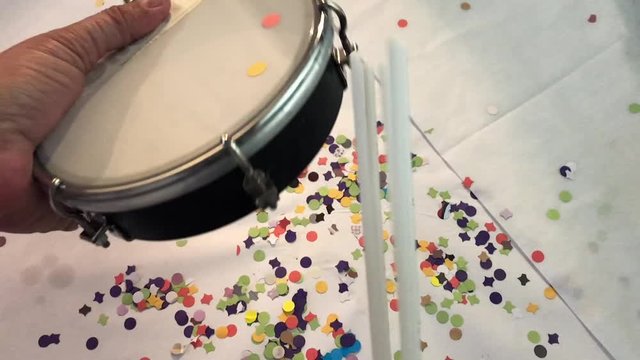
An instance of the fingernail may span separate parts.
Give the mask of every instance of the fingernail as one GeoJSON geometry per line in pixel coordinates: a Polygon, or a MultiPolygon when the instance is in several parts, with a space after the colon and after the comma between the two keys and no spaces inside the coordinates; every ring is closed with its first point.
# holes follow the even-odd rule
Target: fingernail
{"type": "Polygon", "coordinates": [[[162,6],[168,1],[166,0],[138,0],[140,3],[142,7],[149,9],[157,8],[162,6]]]}

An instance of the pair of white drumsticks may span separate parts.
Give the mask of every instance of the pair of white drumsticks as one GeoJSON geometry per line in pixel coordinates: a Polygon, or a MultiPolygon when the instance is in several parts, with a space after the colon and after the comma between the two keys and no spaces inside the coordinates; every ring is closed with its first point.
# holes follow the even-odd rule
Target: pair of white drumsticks
{"type": "MultiPolygon", "coordinates": [[[[401,348],[402,358],[408,360],[420,360],[419,275],[415,250],[415,225],[412,184],[408,72],[408,61],[406,49],[395,40],[389,41],[387,66],[381,68],[381,86],[383,93],[383,118],[388,134],[389,189],[392,195],[391,209],[393,214],[393,232],[395,240],[395,261],[397,265],[401,348]]],[[[354,52],[350,57],[351,77],[358,157],[359,161],[358,176],[361,192],[365,245],[365,262],[367,273],[369,312],[373,359],[391,360],[390,336],[385,287],[386,277],[382,233],[381,206],[379,200],[379,177],[377,163],[378,154],[376,120],[375,77],[371,68],[354,52]]]]}

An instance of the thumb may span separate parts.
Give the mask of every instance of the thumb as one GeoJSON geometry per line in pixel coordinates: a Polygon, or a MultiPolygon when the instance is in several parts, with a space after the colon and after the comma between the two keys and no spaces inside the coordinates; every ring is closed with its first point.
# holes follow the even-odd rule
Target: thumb
{"type": "Polygon", "coordinates": [[[153,31],[170,14],[171,0],[137,0],[118,6],[114,6],[88,18],[63,28],[52,31],[43,36],[57,42],[67,50],[64,54],[57,55],[64,56],[63,60],[85,73],[89,72],[101,58],[113,51],[126,46],[153,31]]]}

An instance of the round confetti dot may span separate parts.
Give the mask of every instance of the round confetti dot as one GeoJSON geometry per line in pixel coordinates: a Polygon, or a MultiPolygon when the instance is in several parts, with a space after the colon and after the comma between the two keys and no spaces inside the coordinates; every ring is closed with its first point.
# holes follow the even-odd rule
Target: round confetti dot
{"type": "Polygon", "coordinates": [[[234,337],[237,333],[237,329],[236,325],[232,324],[230,324],[226,327],[227,329],[227,336],[230,337],[234,337]]]}
{"type": "Polygon", "coordinates": [[[556,298],[557,294],[555,290],[551,287],[547,287],[544,291],[544,295],[546,299],[552,300],[556,298]]]}
{"type": "Polygon", "coordinates": [[[436,315],[436,319],[439,323],[444,324],[448,322],[449,320],[449,314],[445,311],[439,311],[436,315]]]}
{"type": "Polygon", "coordinates": [[[247,69],[247,75],[251,77],[255,77],[259,76],[265,72],[267,68],[267,64],[264,62],[256,62],[247,69]]]}
{"type": "Polygon", "coordinates": [[[97,348],[99,343],[97,338],[95,337],[91,337],[87,339],[86,344],[86,348],[89,350],[93,350],[97,348]]]}
{"type": "Polygon", "coordinates": [[[438,308],[436,303],[435,302],[431,302],[425,306],[425,310],[428,314],[433,315],[438,311],[438,308]]]}
{"type": "Polygon", "coordinates": [[[328,285],[326,281],[325,281],[322,280],[317,282],[315,287],[317,293],[322,294],[326,293],[328,289],[328,285]]]}
{"type": "Polygon", "coordinates": [[[227,337],[228,335],[228,328],[224,326],[221,326],[217,328],[216,327],[215,334],[219,339],[223,339],[227,337]]]}
{"type": "Polygon", "coordinates": [[[449,333],[451,339],[455,341],[460,340],[462,337],[462,330],[459,328],[452,328],[449,333]]]}
{"type": "Polygon", "coordinates": [[[399,19],[397,22],[397,26],[400,28],[406,28],[408,25],[408,21],[405,19],[399,19]]]}
{"type": "Polygon", "coordinates": [[[262,24],[263,28],[269,29],[275,27],[280,23],[281,19],[281,15],[277,13],[270,13],[263,17],[262,24]]]}
{"type": "Polygon", "coordinates": [[[500,304],[502,301],[502,296],[500,293],[496,292],[492,292],[489,297],[491,302],[496,305],[500,304]]]}
{"type": "Polygon", "coordinates": [[[263,325],[265,325],[269,323],[270,319],[270,314],[267,312],[260,312],[258,315],[258,322],[263,325]]]}
{"type": "Polygon", "coordinates": [[[245,320],[248,325],[252,324],[253,323],[257,320],[258,316],[258,313],[254,310],[248,310],[245,314],[245,320]]]}
{"type": "Polygon", "coordinates": [[[400,311],[399,310],[399,303],[397,299],[392,299],[390,302],[389,307],[390,305],[390,309],[396,312],[400,311]]]}
{"type": "Polygon", "coordinates": [[[132,294],[128,293],[126,293],[122,296],[121,300],[122,304],[126,305],[130,305],[133,304],[133,299],[132,294]]]}
{"type": "Polygon", "coordinates": [[[184,282],[184,278],[182,274],[180,273],[174,273],[171,277],[171,283],[175,285],[178,285],[184,282]]]}
{"type": "Polygon", "coordinates": [[[241,275],[239,278],[237,283],[240,285],[247,286],[250,284],[250,277],[247,275],[241,275]]]}
{"type": "Polygon", "coordinates": [[[547,349],[542,345],[536,345],[534,348],[534,354],[539,358],[545,358],[547,354],[547,349]]]}
{"type": "Polygon", "coordinates": [[[496,269],[494,272],[494,278],[499,281],[501,281],[505,280],[506,276],[506,272],[502,269],[496,269]]]}
{"type": "Polygon", "coordinates": [[[287,269],[281,266],[275,269],[275,276],[280,279],[284,278],[287,274],[287,269]]]}
{"type": "Polygon", "coordinates": [[[309,231],[306,235],[306,239],[310,242],[315,242],[317,239],[317,233],[314,231],[309,231]]]}
{"type": "Polygon", "coordinates": [[[527,337],[530,342],[534,344],[536,344],[540,342],[541,338],[540,339],[540,334],[536,331],[532,330],[528,332],[527,337]]]}
{"type": "Polygon", "coordinates": [[[305,354],[307,360],[316,360],[318,357],[318,350],[313,348],[311,348],[307,350],[305,354]]]}
{"type": "Polygon", "coordinates": [[[294,283],[298,283],[302,280],[302,276],[300,272],[293,270],[289,275],[289,281],[293,282],[294,283]]]}
{"type": "Polygon", "coordinates": [[[464,320],[462,316],[458,314],[455,314],[451,316],[450,321],[453,327],[460,327],[464,324],[464,320]]]}
{"type": "Polygon", "coordinates": [[[127,306],[123,304],[121,304],[117,307],[116,312],[118,316],[123,316],[127,314],[129,310],[127,306]]]}
{"type": "Polygon", "coordinates": [[[400,350],[399,350],[395,352],[393,356],[394,360],[402,360],[402,354],[400,350]]]}
{"type": "Polygon", "coordinates": [[[288,300],[283,303],[282,308],[283,312],[287,313],[291,313],[293,312],[295,308],[295,304],[293,301],[289,300],[288,300]]]}
{"type": "Polygon", "coordinates": [[[497,115],[499,112],[498,108],[496,106],[492,105],[489,105],[486,110],[488,114],[493,115],[497,115]]]}
{"type": "Polygon", "coordinates": [[[352,203],[349,208],[350,208],[350,211],[355,214],[358,213],[360,213],[361,209],[361,204],[357,203],[352,203]]]}
{"type": "Polygon", "coordinates": [[[288,329],[293,329],[297,328],[298,324],[298,320],[296,316],[291,315],[290,317],[289,315],[285,321],[285,324],[288,329]]]}
{"type": "Polygon", "coordinates": [[[187,295],[189,296],[184,297],[183,302],[183,306],[188,308],[192,307],[195,303],[195,299],[193,296],[187,295]]]}
{"type": "Polygon", "coordinates": [[[312,259],[306,256],[300,259],[300,266],[305,269],[310,267],[312,264],[312,259]]]}
{"type": "Polygon", "coordinates": [[[193,315],[193,320],[196,322],[200,323],[204,321],[206,317],[206,313],[202,310],[196,310],[193,315]]]}
{"type": "Polygon", "coordinates": [[[460,8],[463,10],[467,11],[471,9],[471,5],[467,2],[463,2],[462,4],[461,2],[460,8]]]}
{"type": "Polygon", "coordinates": [[[386,289],[387,293],[391,294],[395,293],[396,289],[396,285],[394,281],[388,279],[386,282],[386,289]]]}
{"type": "Polygon", "coordinates": [[[138,303],[144,300],[144,293],[143,295],[142,291],[138,291],[133,294],[133,302],[138,303]]]}
{"type": "Polygon", "coordinates": [[[548,218],[551,220],[559,220],[560,218],[560,214],[558,210],[556,209],[549,209],[546,214],[547,218],[548,218]]]}
{"type": "Polygon", "coordinates": [[[536,250],[532,252],[531,257],[532,260],[537,263],[540,263],[544,261],[545,257],[543,252],[539,250],[536,250]]]}
{"type": "Polygon", "coordinates": [[[267,212],[262,211],[258,213],[257,214],[257,220],[258,222],[263,223],[267,222],[269,220],[269,216],[267,212]]]}
{"type": "Polygon", "coordinates": [[[124,328],[128,330],[133,330],[136,326],[137,322],[136,322],[135,318],[129,317],[124,322],[124,328]]]}
{"type": "Polygon", "coordinates": [[[253,257],[254,261],[259,262],[265,260],[266,256],[265,252],[262,250],[256,250],[253,255],[253,257]]]}
{"type": "MultiPolygon", "coordinates": [[[[631,103],[628,108],[629,112],[633,114],[640,113],[640,104],[636,103],[631,103]]],[[[595,15],[592,15],[594,18],[595,20],[595,15]]],[[[595,22],[595,21],[596,20],[592,21],[595,22]]]]}
{"type": "Polygon", "coordinates": [[[568,191],[561,191],[559,194],[559,198],[562,202],[567,203],[569,203],[572,199],[572,194],[568,191]]]}
{"type": "Polygon", "coordinates": [[[507,235],[503,233],[500,233],[496,235],[496,242],[500,244],[501,244],[509,239],[508,238],[507,235]]]}
{"type": "Polygon", "coordinates": [[[261,344],[266,338],[266,334],[260,334],[254,333],[252,336],[252,342],[254,342],[256,344],[261,344]]]}
{"type": "Polygon", "coordinates": [[[43,348],[48,346],[51,344],[50,337],[49,335],[42,335],[38,340],[38,345],[43,348]]]}
{"type": "Polygon", "coordinates": [[[283,296],[289,293],[289,286],[288,288],[287,284],[281,283],[276,285],[276,291],[277,291],[279,295],[283,296]]]}

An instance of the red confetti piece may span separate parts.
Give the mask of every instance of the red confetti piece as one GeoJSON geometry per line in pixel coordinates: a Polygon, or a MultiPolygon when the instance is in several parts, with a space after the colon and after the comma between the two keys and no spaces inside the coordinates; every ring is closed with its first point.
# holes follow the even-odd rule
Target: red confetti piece
{"type": "Polygon", "coordinates": [[[227,333],[228,338],[229,337],[232,337],[236,335],[237,333],[237,329],[236,325],[232,324],[231,324],[227,326],[228,335],[227,333]]]}
{"type": "Polygon", "coordinates": [[[292,315],[290,316],[288,316],[285,322],[286,325],[288,329],[293,329],[297,328],[298,324],[298,320],[296,316],[292,315]]]}
{"type": "Polygon", "coordinates": [[[316,349],[311,348],[307,350],[305,355],[307,360],[316,360],[318,357],[318,350],[316,349]]]}
{"type": "Polygon", "coordinates": [[[199,325],[197,329],[197,335],[204,335],[206,334],[207,326],[205,325],[199,325]]]}
{"type": "Polygon", "coordinates": [[[397,24],[399,28],[403,28],[407,27],[408,23],[409,22],[405,19],[399,19],[397,23],[397,24]]]}
{"type": "Polygon", "coordinates": [[[485,227],[488,232],[492,232],[497,230],[496,229],[495,225],[491,222],[492,223],[485,223],[485,227]]]}
{"type": "Polygon", "coordinates": [[[378,160],[380,164],[383,164],[387,162],[387,156],[385,154],[381,154],[380,156],[379,154],[378,160]]]}
{"type": "Polygon", "coordinates": [[[124,281],[124,274],[122,273],[117,274],[119,275],[114,276],[115,284],[115,285],[119,285],[123,283],[124,281]]]}
{"type": "Polygon", "coordinates": [[[309,322],[318,317],[313,313],[309,312],[304,318],[305,321],[309,322]]]}
{"type": "Polygon", "coordinates": [[[270,13],[263,18],[262,22],[262,26],[267,29],[275,27],[280,23],[281,19],[281,18],[280,14],[276,13],[270,13]]]}
{"type": "Polygon", "coordinates": [[[183,302],[183,306],[187,307],[188,308],[192,307],[195,303],[195,298],[192,296],[188,295],[184,297],[183,302]]]}
{"type": "Polygon", "coordinates": [[[311,231],[306,234],[306,239],[310,242],[315,242],[317,239],[317,233],[315,231],[311,231]]]}
{"type": "Polygon", "coordinates": [[[236,250],[236,255],[239,256],[240,254],[241,249],[239,245],[237,245],[236,250]]]}
{"type": "Polygon", "coordinates": [[[504,242],[508,240],[508,239],[507,235],[503,233],[500,233],[496,235],[496,242],[500,243],[498,244],[503,244],[504,242]]]}
{"type": "Polygon", "coordinates": [[[591,14],[588,19],[587,21],[590,23],[596,23],[597,21],[597,15],[595,14],[591,14]]]}
{"type": "Polygon", "coordinates": [[[327,158],[325,157],[320,157],[318,160],[318,165],[322,165],[322,166],[326,165],[327,161],[327,158]]]}
{"type": "Polygon", "coordinates": [[[210,303],[213,299],[213,296],[209,294],[204,294],[202,298],[201,299],[201,303],[203,304],[210,305],[210,303]]]}
{"type": "Polygon", "coordinates": [[[532,260],[537,263],[540,263],[544,261],[545,256],[543,252],[539,250],[535,250],[531,255],[532,260]]]}
{"type": "Polygon", "coordinates": [[[360,236],[358,240],[358,242],[360,246],[360,247],[364,248],[365,244],[365,240],[363,236],[360,236]]]}
{"type": "Polygon", "coordinates": [[[189,293],[189,289],[186,287],[182,287],[178,292],[178,296],[181,297],[186,297],[189,293]]]}
{"type": "Polygon", "coordinates": [[[144,357],[140,358],[140,360],[149,360],[151,359],[147,357],[144,357]]]}
{"type": "Polygon", "coordinates": [[[295,270],[290,273],[289,274],[289,281],[296,283],[299,283],[302,277],[301,273],[299,271],[295,271],[295,270]]]}
{"type": "Polygon", "coordinates": [[[399,308],[398,300],[396,299],[392,299],[389,304],[390,307],[394,312],[398,312],[399,308]]]}
{"type": "Polygon", "coordinates": [[[142,311],[146,310],[147,306],[146,301],[142,301],[136,304],[138,311],[142,312],[142,311]]]}
{"type": "Polygon", "coordinates": [[[170,288],[171,290],[171,281],[165,278],[163,286],[160,290],[164,293],[167,293],[170,288]]]}
{"type": "Polygon", "coordinates": [[[462,183],[465,188],[470,189],[474,182],[471,178],[467,177],[465,177],[464,181],[462,183]]]}
{"type": "Polygon", "coordinates": [[[449,279],[449,283],[453,286],[454,289],[458,287],[460,283],[458,279],[454,277],[450,281],[449,279]]]}
{"type": "Polygon", "coordinates": [[[202,346],[202,341],[198,338],[196,338],[196,340],[191,342],[191,344],[194,348],[198,348],[202,346]]]}

